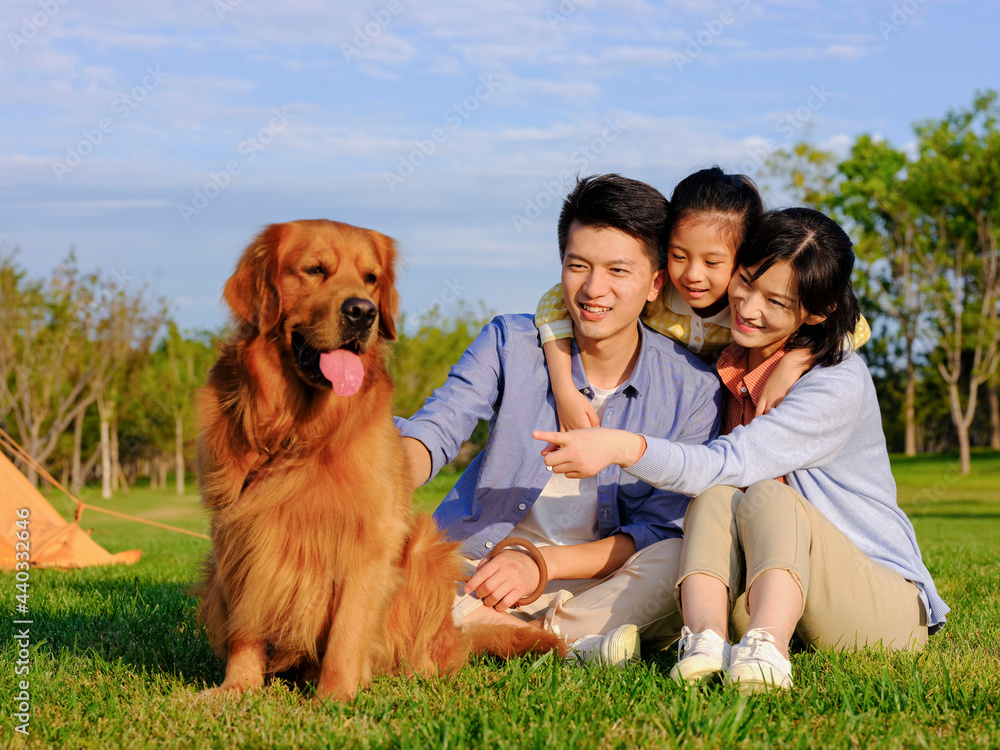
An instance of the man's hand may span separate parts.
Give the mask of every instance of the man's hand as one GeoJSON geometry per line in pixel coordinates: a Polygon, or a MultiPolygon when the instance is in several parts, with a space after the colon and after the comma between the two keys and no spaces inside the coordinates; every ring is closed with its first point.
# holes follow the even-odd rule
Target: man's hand
{"type": "Polygon", "coordinates": [[[556,432],[536,431],[532,433],[533,438],[550,443],[541,451],[545,463],[556,473],[561,473],[572,479],[591,477],[609,465],[616,464],[626,468],[636,462],[643,444],[641,436],[625,431],[598,427],[567,432],[556,432]]]}
{"type": "Polygon", "coordinates": [[[539,569],[529,555],[517,550],[505,549],[491,559],[482,561],[473,575],[466,584],[464,590],[467,595],[474,592],[485,605],[499,611],[504,611],[515,605],[518,600],[532,593],[539,584],[539,569]]]}

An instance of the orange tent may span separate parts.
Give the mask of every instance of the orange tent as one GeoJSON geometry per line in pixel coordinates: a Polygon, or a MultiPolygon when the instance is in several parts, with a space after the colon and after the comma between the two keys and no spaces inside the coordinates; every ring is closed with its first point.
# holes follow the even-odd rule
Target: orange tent
{"type": "Polygon", "coordinates": [[[59,514],[2,452],[0,452],[0,508],[3,512],[0,542],[0,569],[14,570],[18,551],[24,551],[27,542],[30,564],[39,567],[73,568],[120,563],[131,564],[139,560],[142,551],[137,549],[111,554],[95,542],[74,522],[67,522],[59,514]],[[28,508],[27,525],[17,526],[21,520],[17,510],[28,508]],[[26,530],[29,534],[26,542],[18,537],[18,533],[26,530]]]}

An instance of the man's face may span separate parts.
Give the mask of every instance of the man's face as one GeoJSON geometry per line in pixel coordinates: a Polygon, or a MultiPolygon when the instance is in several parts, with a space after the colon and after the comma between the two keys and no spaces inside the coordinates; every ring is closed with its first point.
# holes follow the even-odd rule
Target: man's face
{"type": "Polygon", "coordinates": [[[562,268],[562,284],[566,304],[574,324],[577,341],[582,346],[588,341],[598,342],[634,332],[636,323],[646,302],[655,299],[663,284],[665,272],[654,269],[640,241],[614,229],[589,227],[574,222],[570,225],[562,268]]]}

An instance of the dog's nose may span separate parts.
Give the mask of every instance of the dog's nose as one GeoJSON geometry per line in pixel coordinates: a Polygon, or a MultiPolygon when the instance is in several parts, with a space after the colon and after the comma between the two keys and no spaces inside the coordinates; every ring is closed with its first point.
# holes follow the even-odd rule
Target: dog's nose
{"type": "Polygon", "coordinates": [[[376,315],[376,306],[370,300],[359,298],[349,298],[342,304],[342,312],[345,319],[351,326],[357,329],[362,330],[371,326],[375,319],[376,315]]]}

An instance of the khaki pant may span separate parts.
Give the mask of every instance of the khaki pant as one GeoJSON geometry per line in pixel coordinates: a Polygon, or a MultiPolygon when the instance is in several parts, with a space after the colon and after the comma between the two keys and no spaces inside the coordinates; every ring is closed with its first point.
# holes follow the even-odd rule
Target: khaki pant
{"type": "MultiPolygon", "coordinates": [[[[679,637],[682,622],[673,592],[682,546],[681,539],[667,539],[653,544],[635,553],[615,572],[603,579],[565,580],[551,580],[539,598],[529,605],[510,610],[509,613],[527,621],[542,618],[546,629],[564,636],[571,642],[586,635],[607,633],[625,623],[638,626],[645,649],[654,650],[665,648],[679,637]]],[[[458,625],[476,607],[485,606],[473,595],[465,595],[459,584],[452,616],[458,625]]],[[[480,560],[465,559],[466,573],[471,576],[480,560]]]]}
{"type": "Polygon", "coordinates": [[[795,631],[806,645],[844,650],[879,644],[892,649],[921,648],[928,640],[926,617],[917,586],[892,570],[868,557],[815,507],[793,489],[772,479],[751,485],[745,493],[733,487],[715,486],[692,500],[685,517],[685,536],[675,595],[680,602],[679,584],[689,575],[703,572],[727,584],[731,608],[730,635],[735,643],[745,633],[749,620],[745,593],[762,572],[772,569],[786,569],[802,590],[804,605],[795,631]]]}

